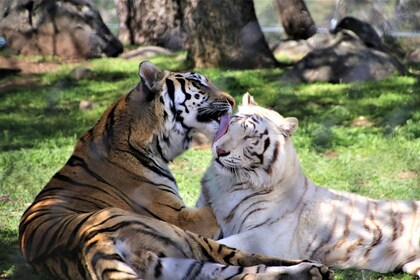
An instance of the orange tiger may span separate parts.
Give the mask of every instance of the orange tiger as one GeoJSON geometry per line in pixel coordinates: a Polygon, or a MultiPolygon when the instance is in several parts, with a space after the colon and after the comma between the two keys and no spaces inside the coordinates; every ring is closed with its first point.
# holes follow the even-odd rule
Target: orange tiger
{"type": "Polygon", "coordinates": [[[211,139],[219,128],[220,120],[228,117],[234,104],[233,98],[217,88],[205,77],[196,73],[174,73],[162,71],[150,62],[142,62],[139,71],[141,82],[106,111],[95,125],[81,137],[68,161],[49,181],[22,216],[19,228],[20,247],[25,258],[38,272],[45,272],[62,279],[280,279],[284,276],[290,279],[319,279],[332,276],[325,267],[315,263],[281,259],[246,253],[217,243],[207,237],[218,237],[221,233],[210,208],[187,208],[179,195],[177,184],[167,164],[190,146],[194,131],[201,131],[211,139]]]}

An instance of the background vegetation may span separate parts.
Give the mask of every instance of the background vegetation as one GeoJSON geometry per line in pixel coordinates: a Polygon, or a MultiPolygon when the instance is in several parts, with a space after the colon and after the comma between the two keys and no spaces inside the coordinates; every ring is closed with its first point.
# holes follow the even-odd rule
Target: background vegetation
{"type": "MultiPolygon", "coordinates": [[[[383,81],[354,84],[288,84],[280,79],[283,70],[257,70],[233,71],[218,69],[194,69],[205,74],[221,88],[229,92],[239,101],[242,94],[248,90],[260,104],[274,109],[286,116],[296,116],[301,124],[293,139],[303,166],[304,172],[317,184],[383,199],[420,199],[420,106],[419,81],[414,77],[394,77],[383,81]]],[[[93,70],[93,77],[76,81],[68,74],[73,66],[64,65],[54,72],[43,74],[28,74],[0,80],[0,279],[38,279],[20,256],[17,239],[19,219],[25,209],[49,179],[67,160],[78,137],[95,123],[105,108],[130,89],[138,82],[137,70],[139,61],[104,58],[90,61],[87,65],[93,70]],[[80,100],[93,100],[94,110],[79,111],[80,100]]],[[[182,196],[188,205],[194,205],[200,186],[200,179],[212,156],[207,146],[199,146],[180,156],[172,165],[173,171],[179,183],[182,196]]],[[[381,274],[364,271],[337,271],[337,279],[413,279],[405,274],[381,274]]],[[[178,71],[186,70],[182,59],[158,57],[151,60],[163,69],[178,71]]]]}

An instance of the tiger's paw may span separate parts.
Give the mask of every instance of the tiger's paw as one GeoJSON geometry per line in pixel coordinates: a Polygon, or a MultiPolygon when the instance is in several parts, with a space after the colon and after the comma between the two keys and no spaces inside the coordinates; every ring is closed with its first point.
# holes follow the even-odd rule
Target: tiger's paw
{"type": "Polygon", "coordinates": [[[322,280],[333,280],[334,276],[333,272],[327,267],[321,264],[312,262],[303,262],[299,264],[291,266],[285,268],[285,274],[275,279],[295,279],[322,280]]]}
{"type": "Polygon", "coordinates": [[[311,279],[334,280],[333,279],[335,278],[334,275],[333,271],[331,270],[327,267],[321,264],[316,265],[318,266],[313,266],[309,271],[310,275],[312,276],[311,279]]]}
{"type": "Polygon", "coordinates": [[[242,271],[244,272],[229,279],[233,280],[238,280],[236,279],[245,280],[333,280],[334,276],[333,272],[323,265],[318,263],[304,262],[298,264],[289,266],[274,266],[266,267],[263,265],[246,268],[242,271]]]}
{"type": "Polygon", "coordinates": [[[412,261],[407,263],[404,266],[403,264],[402,270],[407,273],[417,276],[420,280],[420,258],[417,258],[412,261]]]}

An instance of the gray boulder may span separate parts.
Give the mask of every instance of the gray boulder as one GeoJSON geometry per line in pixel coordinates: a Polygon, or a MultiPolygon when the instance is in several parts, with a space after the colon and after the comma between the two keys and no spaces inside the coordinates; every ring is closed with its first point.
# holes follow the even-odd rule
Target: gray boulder
{"type": "Polygon", "coordinates": [[[92,58],[104,56],[116,56],[123,51],[123,46],[118,40],[110,31],[104,23],[98,11],[92,6],[88,0],[0,0],[0,35],[6,39],[7,44],[16,54],[31,55],[55,55],[66,58],[92,58]]]}
{"type": "Polygon", "coordinates": [[[342,31],[332,38],[332,42],[325,48],[314,49],[299,61],[295,65],[290,72],[286,74],[285,79],[290,81],[313,82],[319,81],[335,83],[374,80],[379,80],[395,74],[399,74],[403,75],[407,73],[403,65],[394,57],[384,52],[377,49],[368,47],[365,43],[351,31],[342,31]]]}

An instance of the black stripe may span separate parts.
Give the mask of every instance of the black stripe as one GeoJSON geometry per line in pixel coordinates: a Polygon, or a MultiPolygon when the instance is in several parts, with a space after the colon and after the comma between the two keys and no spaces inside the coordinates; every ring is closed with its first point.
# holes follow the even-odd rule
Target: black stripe
{"type": "Polygon", "coordinates": [[[72,208],[66,205],[54,205],[54,208],[51,207],[51,205],[46,205],[42,207],[38,207],[38,209],[33,211],[32,207],[33,207],[39,203],[39,201],[36,201],[31,207],[30,215],[31,213],[32,217],[30,218],[25,216],[23,217],[19,227],[19,231],[22,232],[26,231],[27,226],[34,221],[34,220],[46,215],[53,215],[57,216],[60,215],[65,216],[69,214],[65,212],[81,213],[77,211],[79,210],[78,209],[72,208]],[[36,213],[42,213],[38,215],[36,215],[38,216],[32,215],[36,213]]]}
{"type": "Polygon", "coordinates": [[[105,130],[103,134],[102,135],[103,142],[105,146],[109,151],[112,144],[112,142],[114,135],[115,114],[115,112],[116,108],[118,104],[117,102],[112,108],[108,114],[105,126],[105,130]]]}
{"type": "MultiPolygon", "coordinates": [[[[54,248],[54,246],[61,238],[64,233],[67,232],[71,231],[71,228],[68,228],[68,225],[72,222],[78,217],[81,217],[78,215],[75,215],[71,216],[67,216],[68,220],[65,220],[65,223],[61,222],[59,226],[59,230],[55,230],[55,231],[52,237],[50,237],[50,238],[47,245],[45,247],[47,248],[48,252],[51,252],[51,250],[56,250],[56,248],[54,248]]],[[[41,238],[42,241],[45,238],[41,238]]],[[[65,219],[61,220],[64,221],[64,220],[65,219]]]]}
{"type": "Polygon", "coordinates": [[[158,229],[152,228],[144,223],[138,221],[125,221],[119,222],[112,226],[104,228],[89,232],[89,234],[83,239],[87,242],[93,238],[98,234],[115,232],[122,229],[126,227],[134,226],[138,226],[142,228],[133,228],[139,236],[144,235],[142,236],[148,235],[152,236],[154,240],[161,242],[165,245],[171,246],[175,248],[180,252],[187,258],[190,254],[185,253],[184,248],[183,249],[184,244],[179,244],[179,242],[173,240],[167,237],[159,235],[158,229]]]}
{"type": "Polygon", "coordinates": [[[204,265],[204,262],[202,261],[193,261],[193,262],[189,267],[185,274],[185,275],[184,279],[189,280],[187,279],[195,280],[201,272],[204,265]]]}
{"type": "MultiPolygon", "coordinates": [[[[163,153],[163,151],[160,144],[159,137],[157,137],[156,140],[156,147],[159,154],[162,159],[167,163],[169,162],[168,158],[167,160],[163,153]]],[[[166,142],[165,139],[164,141],[166,142]]]]}
{"type": "Polygon", "coordinates": [[[235,205],[230,212],[230,214],[224,219],[228,222],[232,219],[235,214],[235,212],[239,206],[250,198],[256,196],[263,195],[267,194],[271,192],[270,190],[264,190],[254,193],[252,193],[243,198],[240,202],[235,205]]]}
{"type": "Polygon", "coordinates": [[[77,269],[79,273],[82,277],[82,279],[88,279],[87,271],[86,271],[85,267],[79,259],[77,261],[77,269]]]}
{"type": "Polygon", "coordinates": [[[130,124],[129,127],[129,133],[128,138],[129,150],[116,149],[122,152],[127,153],[131,155],[135,158],[145,167],[151,171],[161,176],[166,178],[175,183],[175,179],[172,175],[169,170],[165,170],[160,166],[150,157],[133,146],[133,145],[130,140],[131,140],[132,128],[130,124]]]}
{"type": "Polygon", "coordinates": [[[159,259],[157,259],[157,262],[154,268],[154,275],[155,279],[158,279],[162,274],[162,268],[163,270],[162,261],[159,259]]]}
{"type": "Polygon", "coordinates": [[[220,254],[224,246],[221,244],[219,244],[218,248],[217,253],[220,254]]]}
{"type": "Polygon", "coordinates": [[[46,249],[44,248],[38,248],[44,243],[40,242],[44,240],[40,239],[39,237],[36,244],[33,240],[36,236],[38,237],[40,233],[36,233],[45,223],[49,223],[54,222],[50,219],[46,219],[35,226],[30,233],[26,241],[26,245],[27,249],[26,253],[34,252],[38,255],[35,257],[26,255],[25,257],[29,263],[30,262],[34,261],[37,259],[42,256],[43,253],[47,253],[40,249],[46,249]],[[37,244],[37,250],[32,250],[33,245],[37,244]]]}
{"type": "Polygon", "coordinates": [[[264,142],[264,148],[263,153],[266,151],[270,144],[270,139],[268,136],[264,142]]]}
{"type": "MultiPolygon", "coordinates": [[[[45,195],[45,196],[37,200],[37,202],[53,200],[52,199],[64,200],[63,204],[69,204],[77,201],[82,203],[91,204],[88,206],[92,206],[96,209],[101,209],[106,208],[106,206],[110,207],[111,205],[104,201],[97,199],[93,197],[76,197],[77,193],[72,194],[66,194],[62,193],[58,194],[52,194],[48,196],[45,195]],[[98,202],[102,203],[103,204],[98,204],[98,202]],[[92,199],[93,201],[89,200],[92,199]]],[[[81,209],[81,204],[78,204],[79,210],[84,212],[87,210],[81,209]]],[[[52,208],[56,205],[51,205],[52,208]]]]}
{"type": "MultiPolygon", "coordinates": [[[[59,173],[56,173],[53,178],[57,180],[65,182],[71,185],[88,188],[95,190],[97,192],[102,193],[114,199],[117,197],[123,201],[135,211],[134,207],[132,206],[130,202],[132,201],[128,196],[113,186],[109,184],[103,179],[97,175],[92,176],[96,179],[100,178],[99,182],[102,182],[113,189],[115,191],[111,193],[107,192],[105,189],[94,185],[82,183],[76,181],[66,176],[59,173]]],[[[88,171],[89,175],[93,175],[93,171],[88,171]]],[[[105,208],[99,206],[96,208],[100,209],[105,208]]],[[[85,166],[80,166],[83,167],[85,166]]]]}
{"type": "Polygon", "coordinates": [[[93,139],[93,127],[91,128],[79,138],[80,141],[84,143],[85,142],[88,140],[93,139]]]}
{"type": "MultiPolygon", "coordinates": [[[[244,269],[244,267],[240,266],[238,267],[237,268],[237,272],[235,274],[230,277],[229,277],[224,280],[230,280],[243,273],[244,269]]],[[[247,273],[246,275],[248,275],[247,273]]]]}
{"type": "Polygon", "coordinates": [[[57,240],[61,240],[63,236],[63,234],[67,233],[68,228],[67,228],[69,224],[73,222],[78,216],[79,215],[70,215],[65,217],[65,219],[68,219],[63,223],[61,224],[60,229],[61,230],[57,231],[57,240]]]}
{"type": "Polygon", "coordinates": [[[175,120],[177,114],[175,106],[175,88],[174,83],[172,80],[168,79],[166,79],[166,83],[168,94],[172,102],[172,103],[170,106],[171,110],[173,114],[175,120]]]}
{"type": "Polygon", "coordinates": [[[184,108],[186,113],[188,114],[189,112],[189,110],[185,103],[186,101],[191,99],[191,94],[188,93],[185,86],[185,79],[176,78],[178,79],[176,80],[180,83],[182,92],[184,93],[185,99],[182,105],[184,108]]]}
{"type": "Polygon", "coordinates": [[[155,203],[169,208],[177,212],[178,212],[186,208],[186,206],[182,205],[179,207],[175,207],[171,205],[158,202],[155,203]]]}
{"type": "MultiPolygon", "coordinates": [[[[65,246],[63,247],[70,248],[71,248],[71,243],[73,243],[79,230],[84,224],[86,222],[92,217],[92,214],[88,215],[87,214],[71,232],[65,246]]],[[[77,242],[77,245],[80,245],[79,242],[77,242]]],[[[78,241],[80,241],[79,239],[78,241]]]]}
{"type": "Polygon", "coordinates": [[[278,158],[279,148],[279,142],[277,141],[275,141],[273,155],[270,161],[267,165],[268,165],[268,170],[265,171],[270,175],[272,174],[273,169],[273,165],[277,159],[278,158]]]}
{"type": "MultiPolygon", "coordinates": [[[[247,229],[247,231],[257,228],[269,223],[270,221],[271,223],[271,219],[269,219],[265,220],[265,221],[258,224],[252,227],[247,229]]],[[[258,210],[260,210],[259,208],[258,210]]]]}
{"type": "Polygon", "coordinates": [[[224,262],[228,264],[234,265],[236,263],[232,263],[231,260],[234,256],[235,258],[236,252],[237,251],[232,250],[231,253],[228,254],[223,257],[224,262]]]}
{"type": "MultiPolygon", "coordinates": [[[[86,163],[82,158],[76,156],[72,156],[69,160],[68,164],[72,166],[76,166],[76,165],[81,167],[90,175],[99,181],[105,184],[109,187],[115,190],[115,194],[130,207],[132,208],[134,212],[137,212],[137,210],[134,206],[143,210],[146,210],[146,208],[139,204],[117,188],[109,183],[104,179],[89,168],[86,163]],[[71,162],[69,161],[72,160],[71,162]]],[[[162,220],[160,217],[149,211],[144,211],[147,212],[152,216],[160,220],[162,220]]],[[[140,176],[136,175],[139,179],[140,179],[140,176]]]]}
{"type": "MultiPolygon", "coordinates": [[[[61,258],[59,259],[58,260],[60,264],[60,268],[63,275],[64,274],[67,280],[68,279],[72,279],[71,275],[69,273],[68,269],[67,264],[66,264],[64,259],[61,258]]],[[[63,276],[62,274],[61,277],[63,276]]]]}
{"type": "MultiPolygon", "coordinates": [[[[259,211],[262,211],[268,209],[266,208],[256,208],[247,213],[245,217],[243,218],[239,228],[239,232],[242,232],[242,227],[249,217],[253,214],[259,211]]],[[[254,206],[256,204],[260,204],[267,201],[268,200],[261,200],[263,201],[258,201],[253,203],[250,207],[243,212],[245,212],[250,208],[254,206]]],[[[269,220],[264,221],[266,222],[261,223],[261,224],[254,227],[252,228],[255,228],[264,224],[269,220]]]]}

